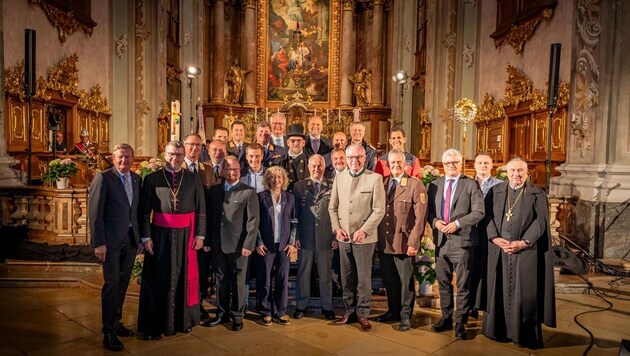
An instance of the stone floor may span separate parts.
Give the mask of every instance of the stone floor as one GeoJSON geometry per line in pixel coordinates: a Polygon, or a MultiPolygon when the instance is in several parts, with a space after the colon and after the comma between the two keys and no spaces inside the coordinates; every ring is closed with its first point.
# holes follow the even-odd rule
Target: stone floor
{"type": "MultiPolygon", "coordinates": [[[[472,321],[468,328],[469,340],[463,341],[455,339],[453,332],[437,333],[430,331],[430,325],[440,317],[436,310],[419,308],[414,313],[411,331],[404,333],[397,331],[397,324],[373,323],[372,332],[362,332],[357,324],[346,326],[334,326],[314,312],[301,320],[291,320],[291,326],[262,326],[255,314],[249,313],[242,332],[232,332],[225,326],[210,328],[197,327],[189,334],[179,334],[156,341],[144,341],[134,338],[122,338],[126,354],[159,356],[192,355],[252,354],[263,355],[277,354],[290,355],[426,355],[514,355],[518,354],[567,355],[582,354],[588,344],[587,334],[572,320],[577,313],[606,307],[605,303],[593,295],[557,294],[558,329],[544,329],[546,342],[543,350],[533,351],[491,341],[479,333],[480,323],[472,321]]],[[[102,346],[100,311],[100,298],[76,288],[0,288],[0,355],[95,355],[107,353],[102,346]]],[[[630,297],[622,295],[622,299],[608,298],[614,304],[611,310],[583,315],[579,319],[595,335],[595,344],[590,355],[617,355],[621,339],[630,339],[630,297]]],[[[129,302],[125,305],[123,323],[134,329],[137,318],[137,304],[129,302]]],[[[372,316],[378,315],[383,310],[374,310],[372,316]]]]}

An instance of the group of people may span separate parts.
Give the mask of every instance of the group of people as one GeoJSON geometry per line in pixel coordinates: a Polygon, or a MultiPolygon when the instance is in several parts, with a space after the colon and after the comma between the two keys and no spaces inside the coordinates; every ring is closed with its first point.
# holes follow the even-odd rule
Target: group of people
{"type": "Polygon", "coordinates": [[[392,149],[381,157],[364,141],[365,127],[359,122],[351,123],[348,140],[345,133],[337,132],[331,140],[322,136],[322,119],[315,115],[308,120],[308,135],[301,124],[291,124],[285,134],[286,120],[282,114],[273,114],[269,123],[258,124],[255,143],[244,143],[245,125],[235,120],[229,130],[218,127],[202,161],[202,140],[196,133],[165,145],[166,167],[142,179],[131,171],[133,149],[124,143],[113,148],[114,167],[96,175],[90,187],[89,205],[91,235],[96,256],[103,261],[104,282],[102,297],[104,346],[111,351],[125,348],[118,337],[135,334],[119,321],[136,251],[145,251],[137,329],[146,341],[191,330],[196,325],[211,327],[230,322],[232,331],[242,330],[248,301],[250,276],[256,278],[256,307],[262,325],[288,325],[288,280],[291,255],[297,250],[296,305],[292,318],[301,320],[308,311],[313,267],[317,272],[322,315],[337,326],[358,322],[361,330],[370,331],[373,255],[377,252],[389,310],[373,319],[378,322],[398,322],[400,332],[410,330],[414,299],[414,264],[426,226],[433,230],[442,317],[432,328],[436,333],[454,329],[457,338],[466,339],[466,324],[470,315],[483,311],[483,333],[490,338],[533,348],[542,347],[541,323],[555,327],[555,309],[547,201],[543,191],[528,181],[527,163],[515,157],[507,164],[508,182],[499,181],[491,175],[492,159],[484,153],[475,158],[475,179],[461,174],[463,156],[452,148],[443,153],[444,176],[424,187],[417,158],[405,151],[406,135],[400,127],[392,129],[389,140],[392,149]],[[332,303],[334,253],[339,253],[339,272],[345,312],[337,318],[332,303]],[[201,303],[216,288],[217,308],[214,318],[209,316],[201,303]],[[452,285],[456,274],[456,293],[452,285]]]}

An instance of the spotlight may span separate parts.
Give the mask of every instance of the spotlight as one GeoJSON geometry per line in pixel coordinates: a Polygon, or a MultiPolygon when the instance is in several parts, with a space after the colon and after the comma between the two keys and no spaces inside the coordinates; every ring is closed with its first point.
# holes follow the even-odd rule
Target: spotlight
{"type": "Polygon", "coordinates": [[[392,76],[392,80],[398,84],[403,84],[407,82],[408,76],[405,70],[402,70],[397,72],[392,76]]]}
{"type": "Polygon", "coordinates": [[[189,66],[186,68],[187,76],[188,78],[193,79],[197,77],[197,76],[201,74],[201,69],[198,67],[193,66],[189,66]]]}

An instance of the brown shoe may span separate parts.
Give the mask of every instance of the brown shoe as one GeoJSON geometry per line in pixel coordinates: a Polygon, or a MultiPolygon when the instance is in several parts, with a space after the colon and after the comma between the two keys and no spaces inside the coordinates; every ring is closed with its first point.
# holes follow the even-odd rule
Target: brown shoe
{"type": "Polygon", "coordinates": [[[371,325],[368,319],[366,318],[359,318],[358,321],[363,331],[368,331],[371,329],[371,325]]]}
{"type": "Polygon", "coordinates": [[[352,313],[353,314],[344,314],[342,318],[340,319],[335,320],[333,323],[336,325],[344,325],[353,323],[357,321],[357,317],[356,314],[352,313]]]}

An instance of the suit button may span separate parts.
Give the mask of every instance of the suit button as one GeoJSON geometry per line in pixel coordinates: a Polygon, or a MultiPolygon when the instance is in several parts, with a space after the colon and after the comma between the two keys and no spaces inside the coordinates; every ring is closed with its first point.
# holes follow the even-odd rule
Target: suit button
{"type": "Polygon", "coordinates": [[[349,212],[350,216],[352,213],[353,212],[349,212]]]}

